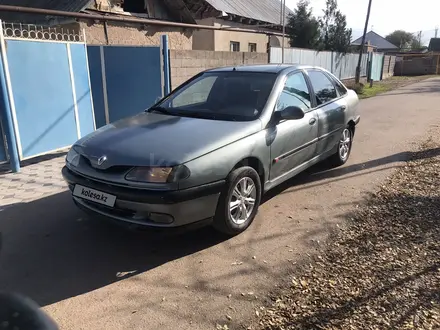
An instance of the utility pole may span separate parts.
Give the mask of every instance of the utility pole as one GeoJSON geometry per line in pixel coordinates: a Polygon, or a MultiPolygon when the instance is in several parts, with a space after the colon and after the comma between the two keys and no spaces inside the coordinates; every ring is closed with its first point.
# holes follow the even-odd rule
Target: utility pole
{"type": "Polygon", "coordinates": [[[361,67],[362,58],[364,45],[365,45],[365,40],[368,27],[369,19],[371,10],[372,0],[369,0],[368,9],[366,17],[365,26],[360,49],[359,54],[358,64],[356,68],[355,82],[358,83],[359,83],[360,79],[361,67]]]}
{"type": "Polygon", "coordinates": [[[282,18],[281,16],[282,32],[282,62],[284,65],[284,61],[285,43],[285,14],[286,4],[286,0],[282,0],[281,3],[281,12],[282,18]]]}
{"type": "Polygon", "coordinates": [[[436,26],[435,31],[435,38],[439,37],[438,36],[438,32],[439,28],[440,27],[436,26]]]}

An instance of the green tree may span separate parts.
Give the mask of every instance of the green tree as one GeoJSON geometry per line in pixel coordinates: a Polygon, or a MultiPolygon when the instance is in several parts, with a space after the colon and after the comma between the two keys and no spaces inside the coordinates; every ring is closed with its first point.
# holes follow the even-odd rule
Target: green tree
{"type": "Polygon", "coordinates": [[[320,36],[319,23],[317,19],[312,15],[312,10],[309,6],[309,0],[301,0],[297,5],[296,9],[293,12],[288,19],[287,29],[290,39],[290,45],[293,47],[306,48],[313,49],[317,47],[319,40],[320,36]]]}
{"type": "Polygon", "coordinates": [[[411,48],[411,46],[416,46],[419,44],[418,41],[412,33],[407,32],[403,30],[396,30],[385,37],[385,39],[394,45],[402,49],[409,48],[411,48]]]}
{"type": "Polygon", "coordinates": [[[352,34],[352,30],[347,27],[346,16],[338,9],[337,0],[326,0],[326,8],[324,11],[324,16],[320,18],[319,23],[320,21],[321,36],[319,45],[319,49],[324,50],[341,52],[342,53],[346,53],[350,46],[352,34]]]}

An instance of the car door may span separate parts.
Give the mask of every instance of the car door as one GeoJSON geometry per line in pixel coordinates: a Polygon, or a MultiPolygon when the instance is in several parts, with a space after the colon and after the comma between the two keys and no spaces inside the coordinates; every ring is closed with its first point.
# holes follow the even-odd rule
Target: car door
{"type": "Polygon", "coordinates": [[[318,118],[316,112],[312,110],[311,95],[304,73],[301,71],[297,71],[287,76],[283,89],[280,93],[274,114],[290,106],[296,106],[301,108],[305,113],[304,118],[295,120],[283,120],[275,124],[273,135],[274,137],[271,145],[271,154],[272,162],[270,174],[270,181],[279,177],[309,160],[315,155],[318,132],[318,118]]]}
{"type": "Polygon", "coordinates": [[[332,80],[324,71],[317,69],[311,69],[306,71],[313,90],[314,98],[311,103],[315,103],[318,120],[318,140],[316,152],[319,155],[329,151],[338,143],[342,131],[345,126],[345,120],[347,104],[344,98],[336,88],[332,80]]]}

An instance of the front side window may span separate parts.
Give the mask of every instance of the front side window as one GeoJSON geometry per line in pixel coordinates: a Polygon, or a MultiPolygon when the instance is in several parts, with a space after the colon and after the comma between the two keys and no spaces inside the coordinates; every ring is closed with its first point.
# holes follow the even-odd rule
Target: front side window
{"type": "Polygon", "coordinates": [[[337,94],[336,89],[331,80],[321,71],[314,70],[308,72],[311,83],[314,90],[318,105],[320,105],[331,101],[337,98],[337,94]]]}
{"type": "Polygon", "coordinates": [[[303,73],[299,72],[291,75],[287,78],[285,85],[281,94],[278,101],[276,111],[280,111],[290,106],[296,106],[300,108],[304,111],[308,111],[311,107],[311,100],[309,90],[303,73]]]}
{"type": "Polygon", "coordinates": [[[250,72],[236,71],[225,71],[223,72],[207,72],[187,83],[177,90],[171,93],[167,98],[149,111],[164,110],[171,115],[188,116],[222,120],[253,120],[259,117],[265,106],[274,85],[277,75],[273,73],[250,72]]]}

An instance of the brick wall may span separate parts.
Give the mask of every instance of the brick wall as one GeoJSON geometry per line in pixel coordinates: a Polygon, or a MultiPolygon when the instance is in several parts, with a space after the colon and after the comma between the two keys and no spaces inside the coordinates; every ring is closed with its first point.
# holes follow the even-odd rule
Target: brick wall
{"type": "Polygon", "coordinates": [[[187,80],[198,73],[207,69],[234,65],[253,64],[268,64],[268,53],[222,52],[195,50],[171,50],[170,58],[172,87],[174,89],[187,80]]]}
{"type": "Polygon", "coordinates": [[[396,59],[396,57],[394,56],[386,55],[384,58],[383,74],[382,78],[385,79],[386,79],[394,75],[394,70],[396,59]]]}
{"type": "Polygon", "coordinates": [[[169,38],[169,45],[170,49],[174,49],[185,50],[192,49],[192,31],[187,29],[185,30],[179,28],[150,26],[146,27],[142,27],[138,25],[108,22],[107,27],[107,37],[103,23],[98,23],[81,21],[76,23],[67,24],[57,27],[66,31],[73,31],[81,35],[84,28],[86,36],[87,44],[96,45],[127,45],[150,46],[159,46],[161,42],[161,36],[167,34],[169,38]]]}
{"type": "MultiPolygon", "coordinates": [[[[169,35],[169,43],[170,49],[192,49],[192,32],[189,30],[184,31],[183,29],[177,28],[158,27],[150,26],[144,28],[137,26],[114,23],[112,22],[107,24],[107,36],[109,45],[128,45],[151,46],[156,46],[160,45],[161,36],[165,34],[169,35]]],[[[88,44],[94,44],[103,45],[107,44],[104,26],[102,23],[93,24],[81,22],[81,28],[85,29],[87,41],[88,44]]]]}

